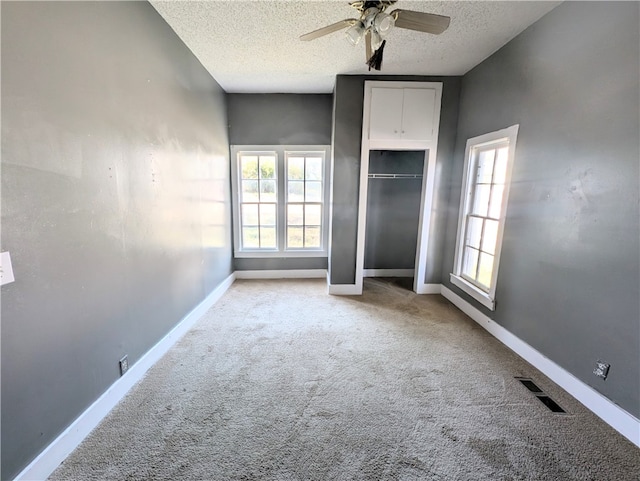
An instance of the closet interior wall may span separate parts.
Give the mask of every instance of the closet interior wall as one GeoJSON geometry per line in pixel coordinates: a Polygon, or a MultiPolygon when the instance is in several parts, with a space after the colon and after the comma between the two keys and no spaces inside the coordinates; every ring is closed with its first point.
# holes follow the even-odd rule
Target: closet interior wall
{"type": "Polygon", "coordinates": [[[415,263],[417,244],[425,151],[415,151],[372,150],[370,154],[368,177],[369,181],[364,268],[367,276],[392,276],[412,277],[415,263]],[[390,270],[396,273],[383,272],[390,270]]]}

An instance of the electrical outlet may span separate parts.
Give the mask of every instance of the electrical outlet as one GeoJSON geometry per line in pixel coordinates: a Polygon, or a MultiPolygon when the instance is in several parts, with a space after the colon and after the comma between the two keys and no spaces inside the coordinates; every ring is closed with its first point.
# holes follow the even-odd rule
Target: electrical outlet
{"type": "Polygon", "coordinates": [[[610,364],[607,363],[599,360],[597,361],[596,362],[596,367],[593,372],[596,376],[603,378],[601,379],[606,379],[610,368],[610,364]]]}
{"type": "Polygon", "coordinates": [[[129,368],[128,360],[128,356],[126,354],[119,362],[120,372],[121,376],[125,374],[129,368]]]}

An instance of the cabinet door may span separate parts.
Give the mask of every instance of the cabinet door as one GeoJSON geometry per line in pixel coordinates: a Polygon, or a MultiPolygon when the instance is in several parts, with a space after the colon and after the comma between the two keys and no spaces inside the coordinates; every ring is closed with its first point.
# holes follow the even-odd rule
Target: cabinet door
{"type": "Polygon", "coordinates": [[[436,93],[435,89],[415,89],[407,88],[402,90],[404,91],[401,138],[407,140],[431,140],[433,135],[434,115],[436,93]]]}
{"type": "Polygon", "coordinates": [[[380,140],[397,139],[401,138],[401,133],[403,102],[403,90],[391,88],[372,88],[371,98],[369,126],[369,138],[373,140],[380,140]]]}

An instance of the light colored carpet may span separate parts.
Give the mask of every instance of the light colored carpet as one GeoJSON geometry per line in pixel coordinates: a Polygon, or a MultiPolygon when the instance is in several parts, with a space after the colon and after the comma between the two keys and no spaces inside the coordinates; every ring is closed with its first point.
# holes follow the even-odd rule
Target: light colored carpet
{"type": "Polygon", "coordinates": [[[640,451],[538,372],[507,349],[440,296],[419,296],[390,281],[367,279],[362,297],[336,297],[327,295],[324,280],[237,281],[225,295],[147,375],[49,479],[53,480],[441,480],[549,480],[638,481],[640,470],[640,451]],[[513,377],[530,377],[568,412],[564,415],[554,414],[513,377]]]}

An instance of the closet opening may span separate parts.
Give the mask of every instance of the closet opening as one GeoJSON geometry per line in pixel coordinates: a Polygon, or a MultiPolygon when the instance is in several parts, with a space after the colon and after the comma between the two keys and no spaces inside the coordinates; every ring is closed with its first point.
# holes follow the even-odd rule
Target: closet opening
{"type": "Polygon", "coordinates": [[[415,268],[420,230],[420,218],[426,155],[425,150],[369,150],[368,184],[363,277],[394,278],[394,284],[410,288],[414,283],[415,268]]]}

